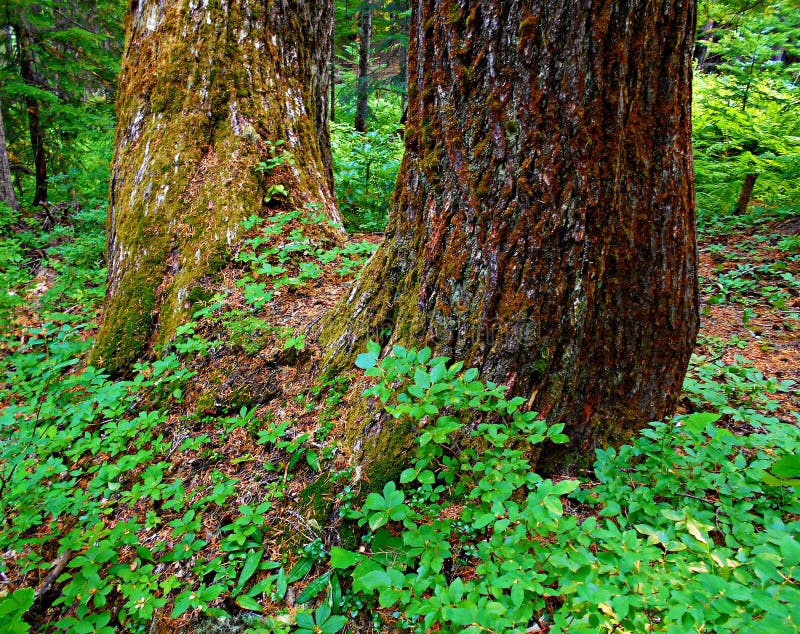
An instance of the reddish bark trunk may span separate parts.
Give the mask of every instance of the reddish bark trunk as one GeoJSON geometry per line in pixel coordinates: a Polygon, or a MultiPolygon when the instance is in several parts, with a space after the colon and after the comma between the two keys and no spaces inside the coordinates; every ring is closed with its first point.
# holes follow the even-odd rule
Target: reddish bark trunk
{"type": "Polygon", "coordinates": [[[484,378],[506,383],[551,422],[565,422],[573,452],[588,452],[597,445],[623,439],[640,426],[671,412],[680,390],[698,326],[690,99],[694,4],[691,0],[606,0],[590,5],[561,0],[478,1],[420,0],[413,2],[409,64],[409,111],[404,159],[386,239],[321,337],[335,363],[341,363],[390,326],[393,332],[381,342],[434,347],[436,351],[480,368],[484,378]]]}

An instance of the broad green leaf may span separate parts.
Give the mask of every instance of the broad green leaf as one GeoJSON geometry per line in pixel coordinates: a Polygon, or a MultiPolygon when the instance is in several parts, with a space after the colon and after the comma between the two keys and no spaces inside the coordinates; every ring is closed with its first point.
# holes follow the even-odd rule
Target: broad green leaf
{"type": "Polygon", "coordinates": [[[287,583],[293,583],[305,577],[308,572],[310,571],[314,564],[314,560],[309,557],[303,557],[296,563],[289,573],[287,579],[287,583]]]}
{"type": "Polygon", "coordinates": [[[337,615],[330,617],[321,624],[319,626],[322,634],[335,634],[341,630],[346,626],[348,620],[345,616],[337,615]]]}
{"type": "Polygon", "coordinates": [[[367,591],[388,587],[391,585],[391,581],[390,577],[386,571],[381,569],[368,572],[364,575],[354,579],[354,587],[362,588],[367,591]]]}
{"type": "Polygon", "coordinates": [[[305,629],[313,631],[315,626],[313,618],[309,613],[301,612],[296,615],[296,622],[297,626],[305,629]]]}
{"type": "Polygon", "coordinates": [[[689,431],[696,433],[702,432],[706,428],[708,424],[716,422],[721,416],[720,414],[707,412],[696,412],[688,416],[681,421],[683,427],[689,431]]]}
{"type": "Polygon", "coordinates": [[[773,475],[783,478],[794,478],[800,476],[800,454],[795,454],[782,457],[775,462],[770,469],[773,475]]]}
{"type": "Polygon", "coordinates": [[[286,574],[285,569],[281,567],[276,576],[276,597],[281,601],[286,594],[288,586],[286,574]]]}
{"type": "Polygon", "coordinates": [[[577,489],[580,483],[578,480],[564,480],[559,482],[554,486],[552,490],[552,494],[559,495],[569,494],[570,493],[577,489]]]}
{"type": "Polygon", "coordinates": [[[359,368],[365,370],[369,368],[375,367],[378,358],[377,354],[370,352],[359,354],[356,358],[355,365],[359,368]]]}
{"type": "Polygon", "coordinates": [[[463,626],[475,623],[477,619],[477,606],[473,603],[469,601],[465,601],[454,607],[446,606],[442,611],[443,616],[454,624],[463,626]]]}
{"type": "Polygon", "coordinates": [[[317,452],[310,450],[308,450],[305,457],[308,464],[315,472],[320,472],[319,456],[317,452]]]}
{"type": "Polygon", "coordinates": [[[259,602],[253,598],[249,596],[245,595],[241,595],[236,598],[236,604],[243,609],[255,612],[262,612],[263,608],[259,602]]]}
{"type": "Polygon", "coordinates": [[[301,592],[296,601],[301,604],[306,603],[317,597],[318,595],[324,591],[328,584],[328,581],[331,573],[327,572],[310,582],[306,588],[301,592]]]}
{"type": "Polygon", "coordinates": [[[248,553],[237,584],[232,593],[234,595],[238,594],[257,569],[263,555],[263,550],[251,550],[248,553]]]}
{"type": "Polygon", "coordinates": [[[343,569],[353,566],[365,558],[365,555],[353,552],[337,547],[332,547],[330,553],[330,566],[334,569],[343,569]]]}

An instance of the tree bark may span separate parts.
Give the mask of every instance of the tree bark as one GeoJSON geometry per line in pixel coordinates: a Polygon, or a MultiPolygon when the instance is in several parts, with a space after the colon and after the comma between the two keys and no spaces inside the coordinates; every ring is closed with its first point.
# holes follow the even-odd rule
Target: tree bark
{"type": "MultiPolygon", "coordinates": [[[[564,422],[570,439],[569,454],[590,456],[594,447],[623,440],[646,423],[670,413],[679,394],[698,327],[694,197],[691,140],[691,58],[695,12],[693,0],[605,0],[591,5],[562,0],[482,0],[471,4],[449,0],[415,0],[412,7],[406,147],[386,238],[349,294],[329,318],[320,338],[332,367],[346,367],[371,337],[382,344],[431,345],[435,351],[479,368],[484,379],[504,383],[551,423],[564,422]]],[[[384,437],[394,432],[379,423],[360,432],[364,450],[392,451],[384,437]]],[[[551,447],[539,460],[546,469],[567,458],[551,447]]]]}
{"type": "Polygon", "coordinates": [[[331,123],[336,121],[336,58],[335,43],[332,43],[330,50],[330,119],[331,123]]]}
{"type": "Polygon", "coordinates": [[[369,67],[372,32],[372,21],[373,11],[371,5],[364,4],[359,14],[359,74],[357,82],[357,101],[354,125],[355,130],[366,133],[366,123],[368,108],[368,99],[370,78],[369,67]]]}
{"type": "Polygon", "coordinates": [[[108,288],[105,314],[91,360],[113,372],[125,371],[151,344],[167,342],[187,313],[187,293],[200,277],[219,268],[228,260],[239,235],[241,221],[249,216],[316,205],[338,228],[318,223],[320,241],[336,241],[342,237],[333,191],[327,104],[333,8],[328,0],[277,0],[267,3],[251,0],[218,0],[209,4],[188,0],[141,0],[133,3],[126,19],[126,45],[117,97],[117,130],[111,176],[108,239],[108,288]],[[255,170],[259,163],[284,150],[291,154],[293,160],[264,173],[255,170]],[[289,191],[288,197],[272,196],[264,202],[269,186],[278,183],[289,191]]]}
{"type": "Polygon", "coordinates": [[[399,123],[404,125],[407,117],[407,104],[408,96],[407,92],[408,78],[408,51],[404,50],[400,56],[399,67],[399,74],[401,78],[402,86],[401,101],[400,110],[402,114],[399,123]]]}
{"type": "Polygon", "coordinates": [[[19,211],[21,208],[16,196],[11,179],[11,174],[8,156],[5,132],[2,115],[2,108],[0,103],[0,202],[6,203],[13,209],[19,211]]]}
{"type": "Polygon", "coordinates": [[[756,173],[748,173],[745,176],[737,203],[733,213],[737,215],[741,215],[745,214],[749,205],[752,194],[758,174],[756,173]]]}

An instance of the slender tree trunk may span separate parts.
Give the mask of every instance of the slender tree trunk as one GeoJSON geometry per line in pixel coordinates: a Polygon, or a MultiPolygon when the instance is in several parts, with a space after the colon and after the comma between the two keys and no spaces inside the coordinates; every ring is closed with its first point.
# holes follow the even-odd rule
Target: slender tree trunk
{"type": "Polygon", "coordinates": [[[9,205],[12,209],[17,210],[21,209],[20,205],[16,197],[11,179],[11,174],[8,156],[5,132],[2,114],[2,108],[0,103],[0,201],[9,205]]]}
{"type": "MultiPolygon", "coordinates": [[[[691,57],[694,23],[693,0],[606,0],[588,5],[565,0],[483,0],[468,4],[449,0],[414,0],[412,8],[406,148],[386,238],[347,298],[332,312],[321,338],[332,367],[346,367],[370,337],[383,344],[430,345],[438,352],[481,369],[483,378],[506,384],[552,423],[563,422],[571,439],[570,454],[591,456],[593,447],[622,440],[649,421],[670,413],[679,394],[698,326],[694,200],[691,139],[691,57]]],[[[367,457],[402,453],[409,445],[381,423],[355,433],[367,457]]],[[[565,458],[550,450],[541,460],[545,467],[565,458]]]]}
{"type": "Polygon", "coordinates": [[[400,123],[404,125],[407,118],[407,106],[408,96],[407,92],[408,80],[408,51],[404,50],[400,57],[399,68],[403,91],[401,94],[401,118],[400,123]]]}
{"type": "Polygon", "coordinates": [[[697,64],[699,70],[705,70],[705,65],[709,50],[707,41],[711,39],[713,30],[715,26],[715,22],[712,20],[708,20],[702,27],[694,48],[694,53],[697,64]]]}
{"type": "Polygon", "coordinates": [[[756,173],[748,173],[745,176],[738,200],[733,214],[741,215],[745,214],[749,205],[752,194],[758,174],[756,173]]]}
{"type": "Polygon", "coordinates": [[[336,57],[335,44],[333,41],[330,50],[330,122],[336,122],[336,57]]]}
{"type": "Polygon", "coordinates": [[[333,194],[327,102],[333,10],[328,0],[219,0],[208,4],[187,0],[142,0],[133,3],[126,21],[126,45],[117,98],[117,131],[111,175],[108,246],[108,288],[105,314],[91,361],[115,372],[126,370],[151,344],[167,342],[187,313],[189,289],[202,277],[225,264],[236,245],[242,220],[253,214],[265,215],[312,206],[322,211],[338,228],[323,222],[316,225],[320,241],[337,241],[343,236],[333,194]],[[266,172],[254,169],[278,152],[291,153],[292,160],[266,172]],[[270,186],[279,183],[290,195],[265,197],[270,186]]]}
{"type": "MultiPolygon", "coordinates": [[[[34,97],[26,96],[25,101],[28,116],[30,139],[34,162],[35,180],[35,189],[32,204],[39,205],[47,203],[48,197],[48,187],[47,164],[44,134],[41,122],[40,104],[34,97]]],[[[30,36],[26,28],[16,27],[18,51],[21,77],[28,86],[37,86],[37,81],[30,49],[30,36]]]]}
{"type": "Polygon", "coordinates": [[[371,5],[365,4],[359,14],[359,74],[357,84],[357,102],[354,126],[357,131],[366,133],[366,123],[368,108],[368,99],[370,78],[369,71],[370,53],[372,33],[372,19],[373,11],[371,5]]]}
{"type": "Polygon", "coordinates": [[[748,76],[744,91],[742,102],[741,110],[744,114],[747,108],[750,90],[754,76],[754,69],[757,58],[757,49],[753,51],[751,58],[751,62],[748,71],[748,76]]]}

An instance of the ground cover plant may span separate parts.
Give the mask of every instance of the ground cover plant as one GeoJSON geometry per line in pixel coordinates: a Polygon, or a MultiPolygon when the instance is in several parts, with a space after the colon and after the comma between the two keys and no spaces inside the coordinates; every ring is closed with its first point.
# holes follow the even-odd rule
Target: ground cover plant
{"type": "Polygon", "coordinates": [[[292,327],[266,315],[279,297],[301,292],[325,276],[347,277],[373,247],[356,241],[341,250],[321,251],[303,237],[303,224],[320,221],[307,209],[265,222],[251,218],[236,277],[226,289],[198,289],[196,315],[159,359],[139,365],[130,380],[112,380],[97,369],[79,367],[100,293],[95,250],[87,252],[61,228],[40,239],[56,243],[47,286],[21,267],[15,329],[5,335],[2,479],[4,575],[17,588],[5,594],[1,607],[20,631],[42,620],[65,631],[145,631],[155,617],[209,628],[217,619],[256,631],[381,630],[510,631],[536,626],[554,631],[687,631],[773,631],[792,627],[800,562],[797,538],[798,430],[793,398],[792,352],[770,377],[742,355],[759,350],[762,363],[796,335],[796,246],[780,234],[718,234],[706,249],[705,312],[723,311],[719,324],[710,323],[686,380],[685,414],[651,426],[630,446],[599,452],[593,467],[544,479],[529,468],[528,453],[541,442],[563,440],[558,428],[547,428],[516,399],[504,399],[504,387],[481,382],[477,372],[424,350],[383,350],[374,343],[356,362],[374,384],[366,389],[398,423],[418,427],[416,456],[398,480],[374,485],[357,479],[337,453],[334,429],[345,384],[312,385],[282,405],[299,413],[287,419],[231,385],[199,378],[212,359],[233,355],[239,367],[270,350],[285,363],[307,351],[292,327]],[[756,260],[760,248],[788,254],[780,276],[765,264],[746,269],[757,284],[722,296],[726,270],[744,253],[756,260]],[[488,444],[481,455],[457,450],[464,434],[480,434],[488,444]],[[341,518],[338,541],[321,528],[327,512],[341,518]],[[786,294],[782,303],[763,291],[765,282],[786,294]],[[56,566],[48,593],[36,594],[56,566]]]}

